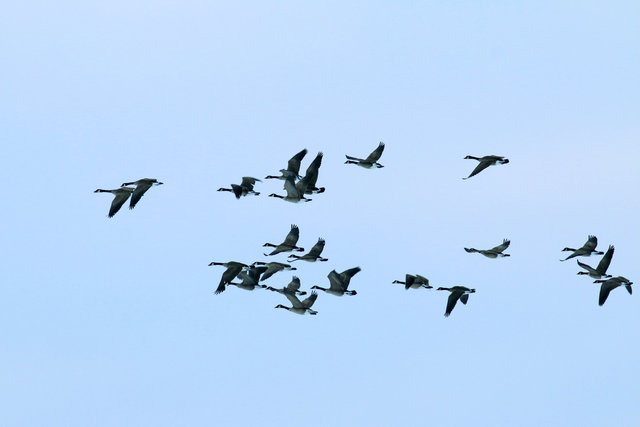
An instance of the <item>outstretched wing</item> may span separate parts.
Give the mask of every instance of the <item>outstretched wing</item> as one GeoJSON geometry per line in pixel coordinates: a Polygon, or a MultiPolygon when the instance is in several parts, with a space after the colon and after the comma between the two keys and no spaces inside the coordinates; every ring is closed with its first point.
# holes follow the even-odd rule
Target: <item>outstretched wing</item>
{"type": "Polygon", "coordinates": [[[332,270],[327,276],[330,282],[330,289],[337,291],[344,291],[346,288],[343,281],[340,275],[335,271],[337,270],[332,270]]]}
{"type": "Polygon", "coordinates": [[[343,271],[340,275],[341,280],[344,284],[344,289],[347,289],[348,286],[352,277],[360,271],[361,271],[361,267],[356,267],[343,271]]]}
{"type": "Polygon", "coordinates": [[[365,160],[367,162],[373,163],[377,162],[380,158],[384,150],[385,144],[382,142],[380,142],[378,147],[372,152],[369,155],[365,160]]]}
{"type": "Polygon", "coordinates": [[[583,249],[590,250],[588,251],[592,251],[596,248],[597,244],[597,237],[593,235],[589,235],[587,242],[583,245],[583,249]]]}
{"type": "Polygon", "coordinates": [[[615,250],[614,246],[610,245],[607,251],[603,257],[598,264],[596,269],[598,273],[603,274],[605,274],[611,262],[613,254],[615,250]]]}
{"type": "Polygon", "coordinates": [[[308,187],[315,187],[318,177],[318,171],[322,161],[323,153],[319,152],[316,157],[311,163],[308,167],[306,171],[305,177],[307,180],[308,187]]]}
{"type": "Polygon", "coordinates": [[[492,161],[482,160],[471,173],[466,179],[470,178],[478,174],[482,171],[488,167],[493,164],[492,161]]]}
{"type": "Polygon", "coordinates": [[[309,308],[313,305],[316,300],[318,296],[318,295],[314,290],[309,297],[302,301],[302,303],[301,303],[304,308],[309,308]]]}
{"type": "Polygon", "coordinates": [[[599,297],[599,305],[602,306],[606,301],[612,289],[613,289],[609,283],[606,283],[609,281],[605,281],[607,282],[602,283],[600,290],[599,297]]]}
{"type": "Polygon", "coordinates": [[[286,298],[289,300],[294,308],[307,308],[305,307],[304,307],[302,302],[298,299],[295,293],[285,293],[286,298]]]}
{"type": "Polygon", "coordinates": [[[494,251],[500,253],[501,253],[506,249],[508,248],[510,244],[510,240],[506,239],[503,239],[503,243],[491,249],[490,250],[490,251],[494,251]]]}
{"type": "Polygon", "coordinates": [[[448,299],[445,313],[445,317],[447,317],[450,315],[456,304],[463,294],[462,292],[456,291],[452,291],[448,299]]]}
{"type": "Polygon", "coordinates": [[[413,284],[415,282],[416,276],[410,274],[406,274],[405,277],[405,289],[409,289],[413,284]]]}
{"type": "Polygon", "coordinates": [[[291,282],[287,285],[286,290],[294,295],[298,289],[299,291],[299,289],[301,285],[300,280],[297,276],[293,276],[291,282]]]}
{"type": "Polygon", "coordinates": [[[324,248],[325,244],[325,240],[321,238],[318,241],[311,249],[307,254],[309,257],[316,258],[320,256],[324,248]]]}
{"type": "Polygon", "coordinates": [[[242,181],[241,186],[248,190],[253,190],[253,188],[256,182],[261,182],[261,180],[253,177],[242,177],[242,181]]]}
{"type": "Polygon", "coordinates": [[[114,198],[111,204],[109,212],[108,217],[112,217],[116,214],[131,195],[130,190],[125,192],[118,192],[114,198]]]}
{"type": "Polygon", "coordinates": [[[152,187],[152,183],[150,182],[144,182],[139,184],[138,184],[132,194],[129,209],[133,209],[147,190],[152,187]]]}
{"type": "Polygon", "coordinates": [[[299,174],[300,166],[301,161],[307,153],[307,149],[306,148],[301,151],[295,155],[288,161],[288,165],[287,170],[293,173],[297,176],[299,174]]]}
{"type": "Polygon", "coordinates": [[[597,270],[588,265],[577,260],[577,264],[582,268],[588,271],[589,273],[598,274],[597,270]]]}
{"type": "Polygon", "coordinates": [[[285,245],[291,246],[295,246],[299,238],[299,229],[297,225],[293,224],[292,223],[290,232],[287,235],[283,243],[285,245]]]}

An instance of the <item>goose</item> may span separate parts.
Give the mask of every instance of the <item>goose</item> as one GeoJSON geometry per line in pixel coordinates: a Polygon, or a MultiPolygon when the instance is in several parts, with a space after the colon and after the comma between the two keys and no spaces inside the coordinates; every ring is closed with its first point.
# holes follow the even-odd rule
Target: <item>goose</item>
{"type": "Polygon", "coordinates": [[[259,284],[260,275],[266,271],[267,267],[263,266],[255,266],[251,267],[250,266],[248,271],[242,271],[236,276],[242,280],[241,284],[232,282],[226,283],[229,285],[233,285],[241,289],[251,291],[257,288],[266,288],[266,286],[259,284]]]}
{"type": "Polygon", "coordinates": [[[325,244],[325,239],[319,238],[317,242],[311,249],[307,254],[300,256],[293,254],[289,255],[289,263],[298,260],[302,260],[310,262],[314,262],[319,261],[324,262],[329,260],[320,256],[324,248],[325,244]]]}
{"type": "Polygon", "coordinates": [[[151,178],[144,178],[136,181],[130,182],[126,182],[121,185],[123,187],[130,185],[135,185],[135,189],[131,197],[129,209],[133,209],[139,201],[144,194],[153,186],[162,185],[163,183],[151,178]]]}
{"type": "Polygon", "coordinates": [[[594,283],[601,283],[599,298],[599,305],[602,306],[608,298],[610,292],[614,289],[622,285],[626,288],[629,294],[632,294],[632,290],[631,286],[633,283],[628,279],[622,276],[617,276],[605,280],[601,279],[595,280],[594,283]]]}
{"type": "Polygon", "coordinates": [[[447,317],[449,316],[457,303],[458,299],[464,304],[466,304],[468,300],[469,294],[477,292],[476,290],[461,286],[454,286],[450,288],[442,287],[437,288],[438,291],[442,290],[446,290],[451,292],[447,302],[446,310],[444,316],[447,317]]]}
{"type": "Polygon", "coordinates": [[[287,169],[280,169],[281,175],[277,176],[269,175],[264,179],[277,179],[286,180],[290,178],[299,178],[299,172],[301,160],[304,158],[307,153],[307,149],[306,148],[295,154],[290,160],[289,158],[287,169]]]}
{"type": "Polygon", "coordinates": [[[597,245],[597,237],[593,235],[589,235],[586,243],[582,247],[577,249],[566,247],[561,251],[572,251],[573,253],[563,260],[559,261],[565,261],[574,257],[581,256],[590,256],[593,254],[599,255],[603,255],[605,253],[600,251],[596,251],[595,249],[597,245]]]}
{"type": "Polygon", "coordinates": [[[280,271],[287,270],[287,271],[296,270],[296,268],[288,264],[276,262],[267,262],[269,263],[261,262],[253,262],[252,266],[258,265],[262,265],[267,266],[266,270],[262,275],[260,280],[264,281],[270,277],[274,274],[280,271]]]}
{"type": "Polygon", "coordinates": [[[235,184],[231,184],[231,188],[220,188],[216,191],[224,191],[233,192],[237,200],[242,196],[245,196],[249,194],[257,195],[261,194],[259,192],[255,192],[253,189],[256,182],[261,182],[261,180],[253,177],[242,177],[242,181],[240,185],[235,184]]]}
{"type": "Polygon", "coordinates": [[[306,185],[305,194],[315,194],[322,193],[326,190],[324,187],[316,188],[316,184],[318,177],[318,172],[322,162],[323,154],[322,152],[319,152],[314,160],[310,164],[307,169],[305,175],[303,179],[306,185]]]}
{"type": "Polygon", "coordinates": [[[299,291],[300,285],[300,279],[296,276],[292,276],[291,282],[285,287],[279,289],[271,287],[266,287],[266,289],[277,292],[283,294],[302,295],[306,295],[305,291],[299,291]]]}
{"type": "Polygon", "coordinates": [[[578,260],[576,260],[578,265],[588,271],[581,271],[576,274],[580,275],[588,275],[594,279],[607,278],[613,277],[611,275],[605,274],[611,262],[612,257],[615,249],[613,245],[610,245],[607,251],[600,261],[595,269],[586,264],[582,263],[578,260]]]}
{"type": "Polygon", "coordinates": [[[361,271],[361,267],[356,267],[346,270],[339,274],[333,269],[327,276],[330,282],[330,288],[323,288],[319,286],[312,286],[311,289],[318,289],[330,294],[337,296],[350,295],[355,295],[358,293],[354,290],[347,290],[351,279],[354,275],[361,271]]]}
{"type": "Polygon", "coordinates": [[[509,159],[501,156],[491,155],[484,156],[480,158],[473,156],[468,155],[463,159],[472,159],[476,160],[480,162],[468,177],[461,179],[465,180],[472,177],[476,175],[488,167],[494,165],[501,164],[505,164],[509,163],[509,159]]]}
{"type": "Polygon", "coordinates": [[[303,179],[299,180],[298,183],[294,183],[293,178],[286,178],[284,185],[284,189],[288,192],[286,196],[279,195],[274,193],[270,194],[269,197],[274,197],[279,198],[292,203],[298,203],[302,201],[307,202],[312,201],[304,196],[306,189],[306,181],[303,179]]]}
{"type": "Polygon", "coordinates": [[[372,152],[369,155],[366,159],[363,159],[346,155],[347,160],[344,164],[355,164],[364,168],[368,169],[373,167],[380,168],[384,167],[378,161],[382,155],[385,145],[383,142],[380,142],[377,148],[372,152]]]}
{"type": "Polygon", "coordinates": [[[510,254],[504,254],[503,251],[508,248],[510,244],[510,240],[506,239],[503,239],[503,243],[493,248],[486,250],[480,250],[473,248],[464,248],[466,252],[471,253],[479,253],[489,258],[506,257],[510,256],[510,254]]]}
{"type": "Polygon", "coordinates": [[[219,262],[211,262],[208,266],[218,266],[218,265],[226,267],[226,269],[223,273],[221,279],[217,288],[214,294],[219,294],[225,290],[225,285],[232,281],[233,279],[237,277],[242,270],[249,267],[248,265],[238,262],[230,261],[225,263],[219,262]]]}
{"type": "Polygon", "coordinates": [[[391,283],[397,284],[401,284],[405,285],[405,289],[407,290],[411,288],[416,289],[423,288],[430,289],[434,287],[429,285],[429,280],[421,275],[416,275],[406,274],[404,282],[399,280],[395,280],[391,283]]]}
{"type": "Polygon", "coordinates": [[[121,187],[119,188],[110,190],[100,189],[96,189],[93,193],[111,193],[115,196],[111,204],[110,209],[108,215],[109,218],[113,217],[120,209],[129,198],[134,191],[134,188],[130,187],[121,187]]]}
{"type": "Polygon", "coordinates": [[[308,314],[312,315],[316,315],[317,311],[311,309],[311,307],[317,299],[318,295],[316,292],[312,292],[312,293],[309,297],[302,301],[301,301],[293,294],[285,293],[285,295],[292,305],[292,307],[287,307],[281,304],[278,305],[274,308],[281,308],[300,315],[308,314]]]}
{"type": "Polygon", "coordinates": [[[297,225],[293,224],[290,231],[285,238],[284,242],[280,244],[276,245],[271,243],[265,243],[262,247],[272,247],[276,248],[269,254],[264,254],[265,256],[269,256],[284,252],[298,251],[301,252],[305,249],[296,245],[299,238],[299,229],[297,225]]]}

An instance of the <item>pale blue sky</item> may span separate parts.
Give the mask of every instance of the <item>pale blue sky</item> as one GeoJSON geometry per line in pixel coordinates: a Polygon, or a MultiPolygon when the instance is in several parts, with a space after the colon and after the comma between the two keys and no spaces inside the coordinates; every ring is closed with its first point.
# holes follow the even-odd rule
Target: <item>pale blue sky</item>
{"type": "MultiPolygon", "coordinates": [[[[640,4],[636,2],[440,2],[239,2],[176,1],[32,2],[5,4],[0,29],[4,66],[0,68],[3,190],[0,304],[0,424],[8,426],[272,425],[637,426],[640,422],[640,314],[637,296],[616,288],[602,308],[597,305],[598,286],[577,273],[575,261],[560,263],[562,247],[583,245],[589,233],[599,236],[599,248],[617,246],[609,272],[640,281],[637,220],[640,147],[640,4]],[[273,292],[232,290],[213,296],[223,268],[206,266],[211,260],[264,261],[262,243],[281,240],[293,222],[300,226],[300,244],[307,249],[324,236],[326,263],[298,264],[302,287],[326,286],[328,271],[362,267],[351,283],[357,297],[318,296],[316,316],[298,316],[273,307],[287,300],[273,292]],[[236,201],[231,194],[214,191],[247,175],[261,177],[277,172],[293,154],[306,147],[303,171],[319,150],[325,153],[318,183],[328,190],[302,206],[262,196],[281,190],[281,181],[257,183],[262,195],[236,201]],[[158,178],[166,184],[150,190],[132,212],[124,208],[112,219],[106,218],[111,196],[92,192],[144,177],[158,178]],[[478,289],[466,306],[459,304],[449,318],[443,318],[448,293],[431,290],[407,291],[390,283],[410,272],[427,276],[435,286],[463,285],[478,289]],[[381,141],[387,143],[379,171],[344,165],[344,154],[366,156],[381,141]],[[512,161],[462,181],[476,165],[467,155],[504,154],[512,161]],[[511,238],[510,258],[493,260],[463,252],[463,247],[491,247],[511,238]]],[[[292,274],[280,272],[267,281],[271,286],[285,286],[292,274]]]]}

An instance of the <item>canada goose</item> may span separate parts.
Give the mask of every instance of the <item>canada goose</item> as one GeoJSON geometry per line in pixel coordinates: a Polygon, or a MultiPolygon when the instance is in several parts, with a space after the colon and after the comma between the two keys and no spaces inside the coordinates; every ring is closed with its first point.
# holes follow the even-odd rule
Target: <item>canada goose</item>
{"type": "Polygon", "coordinates": [[[416,275],[406,274],[404,282],[399,280],[395,280],[391,283],[404,284],[407,291],[409,288],[416,289],[423,288],[430,289],[434,287],[429,285],[429,280],[421,275],[416,275]]]}
{"type": "Polygon", "coordinates": [[[233,192],[237,200],[242,196],[245,196],[249,194],[257,195],[261,194],[259,192],[255,192],[253,189],[256,182],[261,182],[261,180],[256,178],[250,177],[243,177],[240,185],[235,184],[231,184],[231,188],[220,188],[216,191],[224,191],[233,192]]]}
{"type": "Polygon", "coordinates": [[[285,287],[279,289],[268,286],[267,289],[273,291],[283,294],[302,295],[306,295],[305,291],[299,291],[300,285],[300,280],[297,276],[293,276],[291,282],[285,287]]]}
{"type": "Polygon", "coordinates": [[[586,243],[582,247],[577,249],[566,247],[561,251],[572,251],[573,253],[563,260],[559,261],[565,261],[571,258],[579,256],[590,256],[593,254],[599,255],[603,255],[605,253],[600,251],[596,251],[595,249],[597,245],[597,237],[593,235],[589,235],[586,243]]]}
{"type": "Polygon", "coordinates": [[[344,164],[355,164],[364,168],[368,169],[373,167],[380,168],[384,167],[378,161],[382,155],[385,145],[383,142],[380,142],[378,147],[372,152],[369,155],[366,159],[363,159],[346,155],[347,160],[344,164]]]}
{"type": "Polygon", "coordinates": [[[284,184],[284,188],[287,192],[287,196],[283,196],[275,194],[270,194],[269,197],[274,197],[279,198],[292,203],[297,203],[302,201],[307,202],[312,201],[304,196],[306,189],[306,181],[303,179],[299,180],[298,183],[294,183],[293,178],[287,178],[284,184]]]}
{"type": "Polygon", "coordinates": [[[135,189],[132,194],[129,208],[132,209],[134,208],[141,198],[152,186],[156,185],[162,185],[162,182],[157,181],[157,179],[144,178],[136,181],[123,183],[121,187],[124,187],[130,185],[135,185],[135,189]]]}
{"type": "Polygon", "coordinates": [[[110,218],[116,214],[131,195],[134,191],[134,188],[128,187],[122,187],[116,189],[108,190],[100,189],[96,189],[93,193],[100,193],[105,192],[114,194],[115,196],[111,204],[108,216],[110,218]]]}
{"type": "Polygon", "coordinates": [[[222,292],[226,289],[225,285],[232,281],[236,277],[237,277],[242,270],[249,267],[245,264],[238,262],[230,261],[225,263],[217,262],[211,262],[208,266],[216,266],[220,265],[226,267],[226,269],[223,273],[219,285],[214,293],[218,294],[222,292]]]}
{"type": "Polygon", "coordinates": [[[307,153],[307,149],[306,148],[294,155],[288,162],[287,169],[280,169],[281,175],[279,176],[268,175],[265,179],[278,179],[285,180],[289,178],[299,178],[299,173],[300,165],[301,161],[307,153]]]}
{"type": "Polygon", "coordinates": [[[447,290],[451,292],[447,302],[446,310],[444,316],[447,317],[449,316],[457,303],[458,299],[464,304],[466,304],[468,300],[469,294],[477,292],[476,290],[461,286],[455,286],[450,288],[440,287],[436,290],[447,290]]]}
{"type": "Polygon", "coordinates": [[[301,252],[305,249],[297,246],[296,244],[299,238],[299,229],[297,225],[293,224],[290,231],[285,238],[284,242],[280,244],[276,245],[271,243],[265,243],[262,247],[272,247],[276,248],[269,254],[264,254],[265,256],[269,256],[284,252],[298,251],[301,252]]]}
{"type": "Polygon", "coordinates": [[[317,286],[312,286],[311,289],[318,289],[336,296],[351,295],[355,295],[358,293],[354,290],[347,290],[351,279],[354,275],[361,271],[361,267],[356,267],[346,270],[339,274],[333,269],[327,276],[330,282],[330,288],[324,288],[317,286]]]}
{"type": "Polygon", "coordinates": [[[325,187],[316,188],[316,184],[318,177],[319,168],[320,168],[323,156],[323,152],[319,152],[314,160],[310,164],[307,169],[305,175],[302,179],[305,180],[306,187],[305,194],[316,194],[321,193],[325,191],[325,187]]]}
{"type": "Polygon", "coordinates": [[[613,277],[611,275],[605,274],[611,262],[612,257],[615,249],[613,245],[610,245],[607,251],[600,261],[595,269],[586,264],[582,263],[577,259],[577,264],[581,267],[588,271],[581,271],[576,274],[580,275],[588,275],[594,279],[607,278],[613,277]]]}
{"type": "Polygon", "coordinates": [[[606,280],[602,279],[595,280],[594,283],[601,283],[599,298],[599,305],[602,306],[607,299],[610,292],[614,289],[622,285],[626,288],[629,294],[632,294],[632,290],[631,286],[633,283],[628,279],[622,276],[617,276],[606,280]]]}
{"type": "Polygon", "coordinates": [[[257,288],[266,288],[266,286],[259,284],[260,275],[266,271],[267,267],[265,266],[255,266],[251,267],[250,266],[248,271],[241,271],[237,276],[243,281],[240,283],[229,282],[227,285],[232,285],[236,286],[241,289],[251,291],[257,288]]]}
{"type": "Polygon", "coordinates": [[[282,308],[300,315],[308,314],[312,315],[316,315],[317,311],[313,310],[310,308],[314,303],[318,296],[317,292],[313,292],[309,297],[302,301],[301,301],[293,294],[285,293],[285,295],[292,305],[292,307],[287,307],[281,304],[278,305],[274,308],[282,308]]]}
{"type": "Polygon", "coordinates": [[[506,239],[503,239],[503,243],[493,248],[486,250],[480,250],[473,248],[464,248],[466,252],[471,253],[479,253],[489,258],[506,257],[510,256],[510,254],[501,253],[510,246],[510,240],[506,239]]]}
{"type": "Polygon", "coordinates": [[[461,179],[465,180],[476,175],[488,167],[492,165],[505,164],[509,163],[509,159],[507,159],[501,156],[491,155],[484,156],[480,158],[468,155],[463,159],[472,159],[476,160],[480,162],[468,177],[461,179]]]}
{"type": "Polygon", "coordinates": [[[300,256],[293,254],[289,255],[290,260],[288,261],[292,262],[296,260],[302,260],[310,262],[320,261],[323,262],[329,260],[320,256],[324,248],[325,244],[325,239],[319,238],[317,242],[311,249],[308,253],[300,256]]]}
{"type": "Polygon", "coordinates": [[[251,266],[259,265],[263,265],[267,266],[267,270],[262,274],[261,280],[263,281],[267,279],[277,272],[285,270],[296,270],[296,268],[288,264],[276,262],[267,262],[269,263],[261,262],[254,262],[251,266]]]}

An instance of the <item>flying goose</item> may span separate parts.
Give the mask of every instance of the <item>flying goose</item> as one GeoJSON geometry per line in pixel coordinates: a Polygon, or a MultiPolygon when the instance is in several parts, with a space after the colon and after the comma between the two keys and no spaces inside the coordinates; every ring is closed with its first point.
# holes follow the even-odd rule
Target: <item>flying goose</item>
{"type": "Polygon", "coordinates": [[[510,244],[510,240],[506,239],[503,239],[503,243],[493,248],[486,250],[480,250],[473,248],[464,248],[466,252],[471,253],[479,253],[489,258],[506,257],[511,255],[509,254],[504,254],[503,251],[508,248],[510,244]]]}
{"type": "Polygon", "coordinates": [[[610,292],[614,289],[622,285],[626,288],[629,294],[632,294],[632,290],[631,286],[633,283],[628,279],[622,276],[617,276],[606,280],[602,279],[595,280],[594,283],[601,283],[599,298],[599,305],[602,306],[607,299],[610,292]]]}
{"type": "Polygon", "coordinates": [[[309,297],[302,301],[301,301],[293,294],[285,293],[285,295],[292,305],[292,307],[287,307],[281,304],[278,305],[274,308],[282,308],[294,313],[301,315],[308,314],[312,315],[316,315],[317,311],[311,309],[311,307],[314,303],[318,296],[317,292],[313,292],[309,297]]]}
{"type": "Polygon", "coordinates": [[[245,196],[249,194],[257,195],[261,194],[259,192],[255,192],[253,189],[256,182],[261,182],[261,180],[253,177],[243,177],[240,185],[235,184],[231,184],[231,188],[220,188],[216,191],[226,191],[231,192],[235,195],[236,199],[240,199],[241,196],[245,196]]]}
{"type": "Polygon", "coordinates": [[[449,316],[457,303],[458,299],[464,304],[466,304],[468,300],[469,294],[477,292],[476,290],[461,286],[455,286],[450,288],[442,287],[437,288],[437,290],[447,290],[451,292],[447,302],[446,310],[444,316],[447,317],[449,316]]]}
{"type": "Polygon", "coordinates": [[[385,145],[383,142],[380,142],[378,147],[372,152],[369,155],[366,159],[363,159],[346,155],[347,160],[344,164],[355,164],[364,168],[368,169],[373,167],[380,168],[384,167],[378,161],[382,155],[385,145]]]}
{"type": "Polygon", "coordinates": [[[239,283],[230,282],[226,284],[236,286],[241,289],[251,291],[257,288],[266,288],[266,286],[259,284],[260,275],[266,271],[267,267],[265,266],[251,266],[248,271],[242,271],[236,276],[243,281],[239,283]]]}
{"type": "Polygon", "coordinates": [[[222,292],[226,289],[225,285],[229,283],[236,277],[237,277],[242,270],[249,267],[245,264],[238,262],[230,261],[225,263],[219,262],[211,262],[208,266],[216,266],[220,265],[226,267],[226,269],[223,273],[221,279],[217,288],[214,293],[218,294],[222,292]]]}
{"type": "Polygon", "coordinates": [[[301,256],[293,254],[289,255],[289,263],[298,260],[302,260],[310,262],[320,261],[323,262],[329,260],[320,256],[324,248],[325,244],[325,240],[319,237],[318,241],[311,249],[308,253],[301,256]]]}
{"type": "Polygon", "coordinates": [[[607,278],[613,277],[611,275],[605,274],[611,262],[612,257],[615,249],[613,245],[610,245],[607,251],[600,261],[595,269],[588,265],[580,262],[581,261],[577,260],[577,264],[581,267],[588,271],[581,271],[576,274],[580,275],[588,275],[594,279],[607,278]]]}
{"type": "Polygon", "coordinates": [[[290,177],[285,180],[284,187],[288,195],[284,196],[273,193],[268,196],[273,197],[279,198],[292,203],[298,203],[302,201],[307,202],[312,201],[304,196],[307,187],[306,184],[309,181],[305,181],[304,178],[298,181],[298,183],[294,183],[294,178],[290,177]]]}
{"type": "Polygon", "coordinates": [[[354,275],[361,271],[361,267],[356,267],[346,270],[339,274],[333,269],[327,276],[330,282],[330,288],[324,288],[317,286],[312,286],[311,289],[318,289],[336,296],[351,295],[355,295],[358,293],[354,290],[347,290],[351,279],[354,275]]]}
{"type": "Polygon", "coordinates": [[[491,155],[484,156],[480,158],[473,156],[468,155],[463,159],[472,159],[476,160],[480,162],[468,177],[462,179],[465,180],[476,175],[488,167],[494,165],[501,164],[505,164],[509,163],[509,159],[501,156],[491,155]]]}
{"type": "Polygon", "coordinates": [[[434,287],[429,285],[429,280],[421,275],[416,275],[406,274],[404,282],[399,280],[395,280],[391,283],[397,284],[401,284],[405,285],[405,289],[407,290],[411,288],[416,289],[423,288],[430,289],[434,287]]]}
{"type": "Polygon", "coordinates": [[[271,287],[266,287],[266,289],[277,292],[283,294],[301,295],[305,295],[307,292],[299,290],[300,286],[300,280],[297,276],[293,276],[291,282],[287,286],[280,289],[271,287]]]}
{"type": "Polygon", "coordinates": [[[597,237],[593,235],[589,235],[586,243],[582,247],[577,249],[566,247],[561,251],[572,251],[573,253],[563,260],[559,261],[565,261],[571,258],[579,256],[590,256],[593,254],[599,255],[603,255],[605,253],[600,251],[596,251],[595,249],[597,245],[597,237]]]}
{"type": "Polygon", "coordinates": [[[122,187],[116,189],[108,190],[100,189],[96,189],[93,193],[103,193],[105,192],[114,194],[114,198],[111,204],[108,216],[110,218],[114,216],[120,209],[123,205],[129,198],[134,191],[134,188],[128,187],[122,187]]]}
{"type": "Polygon", "coordinates": [[[305,175],[302,179],[305,180],[306,187],[305,194],[314,194],[321,193],[325,191],[325,187],[316,188],[316,184],[318,177],[318,172],[322,162],[323,154],[322,152],[319,152],[314,160],[310,164],[307,169],[305,175]]]}
{"type": "Polygon", "coordinates": [[[299,178],[300,163],[307,153],[307,149],[306,148],[294,155],[288,162],[287,169],[280,169],[281,175],[279,176],[268,175],[265,179],[277,179],[286,180],[289,178],[299,178]]]}
{"type": "Polygon", "coordinates": [[[123,183],[121,187],[124,187],[130,185],[135,185],[135,189],[131,197],[129,209],[133,209],[144,194],[153,186],[161,185],[164,184],[156,179],[144,178],[136,181],[123,183]]]}
{"type": "Polygon", "coordinates": [[[298,247],[296,244],[299,238],[299,229],[297,225],[293,224],[290,231],[285,238],[284,242],[280,244],[276,245],[271,243],[265,243],[262,247],[272,247],[276,248],[269,254],[264,254],[265,256],[269,256],[284,252],[298,251],[300,252],[304,251],[304,248],[298,247]]]}
{"type": "Polygon", "coordinates": [[[267,262],[269,263],[261,262],[255,262],[250,266],[261,265],[267,266],[266,271],[262,275],[261,280],[263,281],[267,279],[277,272],[285,270],[296,270],[296,268],[288,264],[276,262],[267,262]]]}

